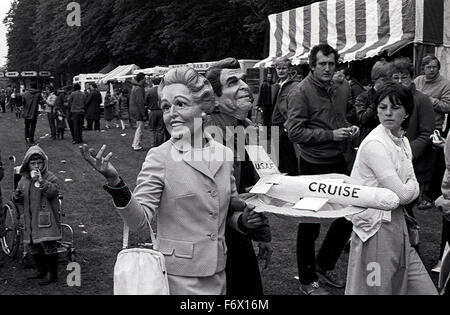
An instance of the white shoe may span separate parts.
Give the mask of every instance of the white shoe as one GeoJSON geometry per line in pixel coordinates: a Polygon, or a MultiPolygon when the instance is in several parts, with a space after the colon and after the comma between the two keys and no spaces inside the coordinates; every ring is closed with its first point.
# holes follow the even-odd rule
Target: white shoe
{"type": "Polygon", "coordinates": [[[437,264],[433,267],[432,272],[440,273],[442,264],[442,262],[440,259],[437,264]]]}

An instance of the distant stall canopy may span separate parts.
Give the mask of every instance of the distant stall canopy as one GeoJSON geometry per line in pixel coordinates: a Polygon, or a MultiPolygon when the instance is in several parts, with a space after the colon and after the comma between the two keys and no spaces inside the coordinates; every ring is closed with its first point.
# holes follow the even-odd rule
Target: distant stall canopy
{"type": "Polygon", "coordinates": [[[152,76],[162,76],[169,71],[170,68],[168,67],[154,66],[156,67],[142,69],[134,70],[133,74],[144,73],[145,75],[152,76]]]}
{"type": "Polygon", "coordinates": [[[312,47],[321,43],[327,43],[338,50],[343,61],[345,62],[373,57],[385,51],[390,55],[407,45],[411,43],[432,44],[438,46],[442,45],[450,47],[450,37],[444,25],[444,19],[448,21],[450,13],[450,0],[330,0],[320,2],[275,14],[269,16],[270,28],[270,34],[269,57],[258,63],[255,67],[269,67],[277,57],[285,56],[289,58],[293,64],[307,63],[309,53],[312,47]]]}
{"type": "Polygon", "coordinates": [[[104,76],[100,81],[100,83],[105,84],[109,81],[113,81],[117,79],[119,77],[127,76],[128,75],[132,75],[134,70],[140,69],[137,65],[133,64],[129,64],[131,65],[123,65],[119,66],[104,76]]]}

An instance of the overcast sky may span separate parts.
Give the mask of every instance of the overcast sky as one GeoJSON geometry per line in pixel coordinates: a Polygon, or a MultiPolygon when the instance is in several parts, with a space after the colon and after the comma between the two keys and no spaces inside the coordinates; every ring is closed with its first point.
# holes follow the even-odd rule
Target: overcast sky
{"type": "Polygon", "coordinates": [[[3,24],[3,20],[7,13],[10,7],[11,0],[0,0],[0,66],[4,66],[6,63],[6,59],[8,48],[7,49],[6,37],[6,33],[7,31],[5,25],[3,24]]]}

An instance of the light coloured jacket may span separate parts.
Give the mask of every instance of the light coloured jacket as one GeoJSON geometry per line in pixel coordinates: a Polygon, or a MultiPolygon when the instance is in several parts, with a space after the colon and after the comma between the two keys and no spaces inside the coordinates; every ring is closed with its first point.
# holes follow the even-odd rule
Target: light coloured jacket
{"type": "MultiPolygon", "coordinates": [[[[374,173],[361,157],[361,153],[365,150],[365,146],[372,141],[376,141],[382,144],[388,153],[385,159],[390,159],[395,166],[396,171],[403,183],[410,177],[415,178],[412,162],[412,151],[408,139],[405,137],[393,139],[393,135],[385,127],[380,124],[365,138],[361,144],[357,154],[351,176],[353,178],[360,181],[362,185],[372,187],[382,187],[374,173]],[[402,149],[393,142],[395,141],[399,142],[402,149]]],[[[348,218],[353,222],[353,230],[358,236],[364,242],[377,233],[383,222],[391,222],[391,212],[370,208],[362,212],[348,218]]],[[[416,190],[414,194],[407,203],[411,202],[418,197],[419,191],[419,185],[416,180],[416,190]]],[[[385,163],[381,159],[378,163],[385,163]]],[[[392,210],[399,211],[400,209],[392,210]]]]}
{"type": "Polygon", "coordinates": [[[227,250],[224,235],[230,198],[237,195],[233,170],[233,154],[231,150],[211,139],[208,148],[188,151],[179,147],[178,143],[173,139],[158,147],[150,149],[137,179],[137,184],[129,204],[123,208],[117,208],[119,213],[132,231],[148,231],[148,225],[154,217],[157,223],[157,238],[158,250],[164,254],[168,274],[180,276],[199,277],[207,277],[224,270],[226,262],[226,254],[227,250]],[[205,154],[205,160],[192,159],[192,153],[199,155],[205,154]]]}
{"type": "Polygon", "coordinates": [[[435,117],[436,129],[442,130],[446,112],[447,113],[450,113],[450,82],[441,75],[436,78],[432,80],[427,80],[425,74],[417,77],[414,81],[416,89],[430,97],[436,115],[435,117]]]}
{"type": "Polygon", "coordinates": [[[56,93],[52,93],[47,97],[46,102],[45,112],[50,113],[54,112],[55,103],[57,98],[55,94],[56,93]]]}

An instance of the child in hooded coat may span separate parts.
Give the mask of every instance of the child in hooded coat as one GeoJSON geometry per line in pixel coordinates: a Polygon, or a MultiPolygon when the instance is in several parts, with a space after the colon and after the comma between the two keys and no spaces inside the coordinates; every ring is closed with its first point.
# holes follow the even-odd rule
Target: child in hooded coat
{"type": "Polygon", "coordinates": [[[22,177],[13,195],[13,199],[15,202],[23,205],[24,215],[24,229],[23,240],[28,246],[38,269],[38,273],[29,279],[42,279],[39,285],[46,285],[57,281],[57,262],[58,258],[57,249],[57,241],[62,239],[59,212],[59,203],[58,196],[59,190],[56,176],[52,173],[48,171],[48,158],[43,150],[38,146],[31,146],[25,155],[20,171],[22,177]]]}

